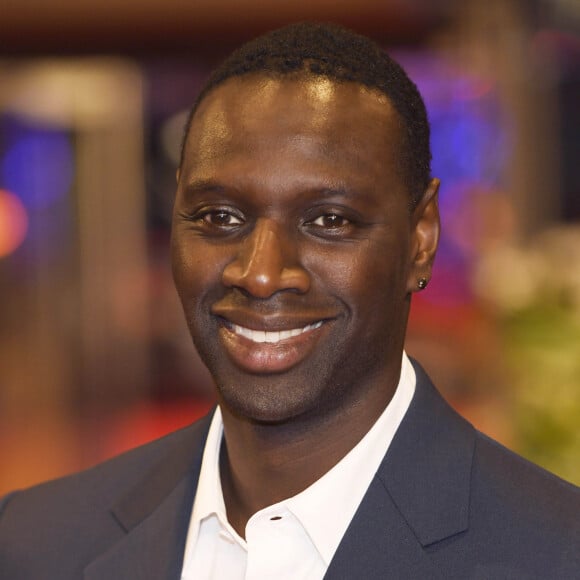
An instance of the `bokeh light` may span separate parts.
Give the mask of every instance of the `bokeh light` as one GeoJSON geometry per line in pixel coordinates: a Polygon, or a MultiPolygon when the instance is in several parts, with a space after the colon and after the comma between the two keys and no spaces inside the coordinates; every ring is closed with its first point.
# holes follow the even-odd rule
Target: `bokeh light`
{"type": "Polygon", "coordinates": [[[26,209],[18,197],[12,193],[8,191],[0,189],[0,258],[7,256],[17,249],[25,239],[28,228],[28,217],[26,209]]]}
{"type": "Polygon", "coordinates": [[[12,142],[8,147],[2,160],[1,168],[1,176],[4,187],[16,193],[22,200],[27,208],[36,210],[48,207],[67,194],[71,186],[74,172],[72,147],[68,137],[65,133],[59,131],[43,129],[22,128],[14,137],[12,142]]]}

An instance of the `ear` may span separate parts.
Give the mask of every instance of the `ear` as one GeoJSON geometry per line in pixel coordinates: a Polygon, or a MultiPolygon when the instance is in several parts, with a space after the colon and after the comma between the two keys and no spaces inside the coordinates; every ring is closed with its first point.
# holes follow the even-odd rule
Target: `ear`
{"type": "Polygon", "coordinates": [[[435,256],[438,245],[440,232],[440,224],[438,204],[438,193],[440,182],[438,178],[432,178],[423,196],[413,211],[411,222],[411,245],[409,277],[407,283],[407,292],[411,293],[420,290],[418,283],[420,279],[430,280],[435,256]]]}

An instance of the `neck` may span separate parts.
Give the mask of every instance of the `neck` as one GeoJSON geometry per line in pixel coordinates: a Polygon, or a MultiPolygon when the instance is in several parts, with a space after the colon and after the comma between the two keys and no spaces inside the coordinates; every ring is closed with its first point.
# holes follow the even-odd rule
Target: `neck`
{"type": "Polygon", "coordinates": [[[220,468],[224,500],[229,522],[243,538],[247,521],[255,513],[263,508],[289,498],[303,491],[332,468],[360,441],[372,426],[390,401],[398,381],[394,381],[392,388],[382,391],[383,395],[370,405],[368,399],[362,404],[355,404],[324,417],[271,424],[254,422],[233,413],[222,403],[221,408],[224,426],[224,441],[220,456],[220,468]]]}

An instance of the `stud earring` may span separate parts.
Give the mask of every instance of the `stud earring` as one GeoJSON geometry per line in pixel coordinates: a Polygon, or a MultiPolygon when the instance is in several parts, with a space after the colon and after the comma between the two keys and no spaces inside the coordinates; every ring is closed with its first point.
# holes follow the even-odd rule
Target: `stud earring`
{"type": "Polygon", "coordinates": [[[426,288],[428,284],[429,280],[427,278],[423,277],[418,279],[417,284],[419,290],[422,290],[426,288]]]}

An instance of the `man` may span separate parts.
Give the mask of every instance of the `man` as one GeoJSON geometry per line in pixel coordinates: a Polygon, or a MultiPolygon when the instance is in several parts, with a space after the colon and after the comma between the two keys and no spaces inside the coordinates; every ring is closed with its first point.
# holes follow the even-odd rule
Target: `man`
{"type": "Polygon", "coordinates": [[[175,204],[172,243],[174,277],[194,343],[215,379],[219,406],[211,416],[190,427],[80,474],[7,497],[0,522],[0,576],[8,578],[100,579],[375,578],[579,578],[579,490],[518,457],[476,431],[445,404],[421,368],[407,358],[402,349],[411,296],[428,284],[438,240],[437,180],[430,176],[429,126],[421,96],[401,68],[369,41],[337,27],[303,24],[275,31],[244,46],[215,72],[195,104],[187,126],[175,204]]]}

